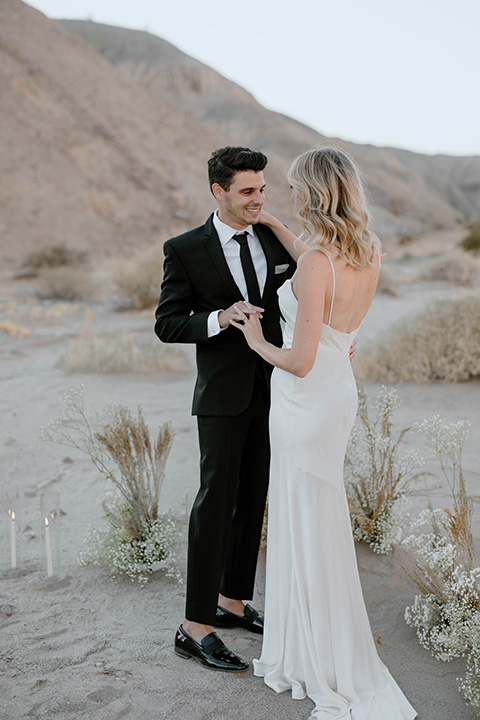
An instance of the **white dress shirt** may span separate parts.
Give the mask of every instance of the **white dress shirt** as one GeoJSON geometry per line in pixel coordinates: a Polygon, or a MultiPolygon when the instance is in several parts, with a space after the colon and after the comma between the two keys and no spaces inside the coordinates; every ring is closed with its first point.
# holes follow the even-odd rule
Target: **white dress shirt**
{"type": "MultiPolygon", "coordinates": [[[[248,293],[240,256],[240,244],[233,239],[234,235],[246,232],[248,244],[256,273],[261,296],[264,290],[267,274],[267,262],[260,242],[254,232],[252,225],[248,225],[244,230],[239,231],[222,222],[219,218],[217,209],[213,217],[213,223],[216,230],[230,271],[244,299],[248,300],[248,293]]],[[[207,327],[208,337],[212,337],[221,331],[217,316],[222,309],[211,312],[208,318],[207,327]]]]}

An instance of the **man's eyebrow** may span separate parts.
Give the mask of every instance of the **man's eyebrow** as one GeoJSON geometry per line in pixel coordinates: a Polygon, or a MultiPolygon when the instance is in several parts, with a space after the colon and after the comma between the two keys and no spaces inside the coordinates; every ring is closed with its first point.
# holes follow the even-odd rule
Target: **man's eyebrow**
{"type": "MultiPolygon", "coordinates": [[[[239,192],[243,192],[249,190],[254,190],[257,188],[251,187],[244,187],[239,189],[239,192]]],[[[266,185],[266,183],[259,189],[261,190],[265,189],[266,185]]]]}

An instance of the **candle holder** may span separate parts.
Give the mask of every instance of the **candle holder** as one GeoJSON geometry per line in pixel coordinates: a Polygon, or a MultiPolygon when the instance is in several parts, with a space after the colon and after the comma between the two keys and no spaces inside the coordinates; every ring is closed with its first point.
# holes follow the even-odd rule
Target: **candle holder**
{"type": "Polygon", "coordinates": [[[60,521],[61,516],[60,505],[60,494],[58,490],[52,491],[42,491],[40,494],[40,536],[41,540],[40,547],[40,558],[41,566],[46,569],[47,576],[59,575],[61,571],[61,544],[60,521]]]}
{"type": "Polygon", "coordinates": [[[22,519],[22,496],[19,483],[3,483],[0,487],[0,567],[4,570],[16,570],[23,564],[23,553],[22,536],[20,531],[22,519]]]}

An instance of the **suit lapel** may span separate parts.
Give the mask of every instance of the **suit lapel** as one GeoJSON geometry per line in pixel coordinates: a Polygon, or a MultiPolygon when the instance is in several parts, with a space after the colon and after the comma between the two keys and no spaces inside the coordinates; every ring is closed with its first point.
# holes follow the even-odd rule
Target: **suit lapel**
{"type": "Polygon", "coordinates": [[[217,270],[233,295],[233,301],[238,300],[243,297],[230,271],[217,233],[213,224],[213,215],[208,218],[205,224],[205,238],[204,240],[206,248],[210,255],[214,263],[217,270]]]}
{"type": "MultiPolygon", "coordinates": [[[[205,224],[205,245],[219,273],[231,292],[235,301],[243,297],[230,271],[219,239],[213,223],[213,213],[207,220],[205,224]]],[[[263,304],[265,305],[271,293],[274,282],[275,263],[274,250],[273,244],[268,236],[268,230],[263,226],[259,224],[254,226],[254,230],[259,240],[265,255],[267,264],[267,275],[265,284],[261,299],[263,304]]]]}

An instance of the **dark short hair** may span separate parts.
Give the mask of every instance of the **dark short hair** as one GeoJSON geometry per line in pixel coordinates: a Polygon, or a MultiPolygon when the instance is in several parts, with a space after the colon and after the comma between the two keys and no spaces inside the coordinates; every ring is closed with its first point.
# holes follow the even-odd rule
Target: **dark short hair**
{"type": "Polygon", "coordinates": [[[226,191],[228,191],[232,182],[234,175],[240,171],[253,171],[257,172],[261,171],[266,167],[268,160],[263,153],[239,146],[229,146],[214,150],[208,162],[208,170],[210,190],[215,182],[218,184],[226,191]]]}

